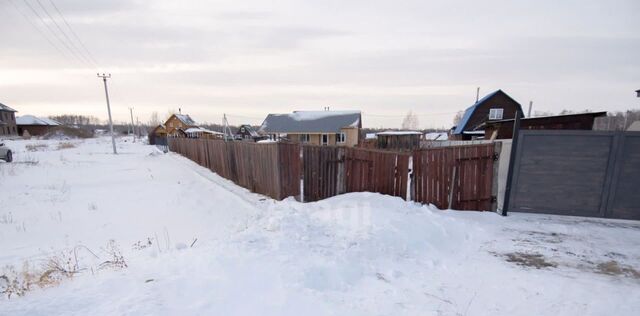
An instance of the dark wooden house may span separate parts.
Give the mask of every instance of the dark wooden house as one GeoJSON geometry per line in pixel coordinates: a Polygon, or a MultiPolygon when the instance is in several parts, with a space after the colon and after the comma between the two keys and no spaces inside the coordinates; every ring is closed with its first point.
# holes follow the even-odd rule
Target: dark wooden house
{"type": "MultiPolygon", "coordinates": [[[[520,130],[592,130],[596,118],[606,116],[607,112],[593,112],[587,113],[538,117],[524,118],[520,120],[520,130]]],[[[491,121],[487,122],[485,126],[486,139],[511,139],[513,134],[514,119],[505,119],[507,120],[491,121]]]]}
{"type": "Polygon", "coordinates": [[[460,121],[451,131],[451,140],[464,140],[481,139],[485,137],[485,133],[484,128],[488,122],[515,118],[516,112],[520,112],[520,117],[523,117],[521,105],[507,94],[501,90],[497,90],[480,99],[474,104],[465,110],[464,114],[460,121]]]}
{"type": "Polygon", "coordinates": [[[257,132],[252,126],[247,124],[242,124],[238,129],[234,136],[235,140],[244,140],[255,141],[261,139],[260,135],[257,132]]]}
{"type": "Polygon", "coordinates": [[[18,136],[18,132],[16,123],[15,114],[17,111],[1,103],[0,104],[0,136],[18,136]]]}

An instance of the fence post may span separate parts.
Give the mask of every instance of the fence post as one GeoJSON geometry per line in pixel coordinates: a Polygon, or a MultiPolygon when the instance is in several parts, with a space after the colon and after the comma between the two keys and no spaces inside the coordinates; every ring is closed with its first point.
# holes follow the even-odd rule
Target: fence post
{"type": "Polygon", "coordinates": [[[512,182],[513,178],[514,164],[516,156],[519,135],[520,125],[520,111],[516,110],[514,123],[513,130],[512,143],[510,155],[506,187],[505,188],[505,195],[503,205],[502,216],[506,216],[508,212],[509,208],[510,199],[512,182]]]}

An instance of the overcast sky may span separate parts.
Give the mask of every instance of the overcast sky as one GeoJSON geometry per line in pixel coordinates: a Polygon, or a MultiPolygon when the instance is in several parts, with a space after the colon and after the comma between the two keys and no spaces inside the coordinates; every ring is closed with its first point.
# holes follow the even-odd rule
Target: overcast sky
{"type": "MultiPolygon", "coordinates": [[[[106,108],[102,83],[96,76],[97,71],[111,72],[110,88],[113,115],[116,120],[128,120],[128,107],[133,107],[142,122],[155,110],[163,117],[171,110],[180,108],[198,121],[220,122],[223,113],[227,113],[231,124],[260,123],[267,113],[288,112],[295,110],[322,110],[326,105],[336,110],[362,110],[364,127],[399,127],[404,115],[411,110],[418,114],[421,127],[450,127],[455,112],[465,109],[475,101],[476,87],[481,87],[481,95],[501,88],[526,107],[533,99],[534,110],[557,112],[563,109],[616,111],[640,107],[640,100],[633,92],[640,87],[640,1],[593,0],[533,1],[372,1],[346,0],[300,1],[120,1],[89,1],[53,0],[97,62],[97,68],[73,56],[43,24],[58,30],[35,0],[25,0],[43,17],[42,22],[22,0],[0,0],[0,102],[17,109],[20,115],[84,114],[106,119],[106,108]]],[[[64,30],[68,30],[48,0],[39,0],[64,30]]]]}

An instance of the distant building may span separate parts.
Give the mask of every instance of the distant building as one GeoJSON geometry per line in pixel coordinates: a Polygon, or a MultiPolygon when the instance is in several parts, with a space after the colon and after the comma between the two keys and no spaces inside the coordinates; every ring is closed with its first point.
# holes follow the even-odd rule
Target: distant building
{"type": "Polygon", "coordinates": [[[452,130],[450,139],[455,140],[468,140],[480,138],[484,138],[485,134],[484,127],[487,122],[496,121],[515,118],[516,112],[520,112],[520,117],[524,117],[522,109],[520,104],[500,89],[487,95],[466,109],[462,118],[458,124],[452,130]]]}
{"type": "Polygon", "coordinates": [[[422,136],[422,132],[416,131],[386,131],[384,132],[380,132],[376,134],[377,138],[377,148],[383,149],[404,150],[411,150],[420,147],[420,141],[422,136]]]}
{"type": "Polygon", "coordinates": [[[4,105],[5,104],[0,103],[0,136],[18,136],[18,132],[16,122],[15,114],[17,111],[8,106],[4,105]]]}
{"type": "Polygon", "coordinates": [[[189,128],[198,127],[197,123],[188,115],[184,114],[172,114],[167,120],[164,125],[166,132],[169,136],[185,136],[184,130],[189,128]]]}
{"type": "Polygon", "coordinates": [[[428,141],[444,141],[448,140],[448,133],[446,132],[431,132],[425,134],[425,140],[428,141]]]}
{"type": "MultiPolygon", "coordinates": [[[[520,130],[592,130],[596,118],[606,116],[607,112],[591,112],[586,113],[563,115],[523,118],[520,121],[520,130]]],[[[491,121],[486,123],[484,127],[487,139],[511,139],[513,135],[513,131],[514,119],[505,119],[507,120],[491,121]]]]}
{"type": "Polygon", "coordinates": [[[213,131],[200,127],[190,127],[192,128],[188,128],[183,132],[185,133],[187,138],[196,138],[217,139],[223,139],[224,137],[224,133],[213,131]]]}
{"type": "Polygon", "coordinates": [[[258,132],[262,135],[267,135],[274,139],[285,139],[296,142],[320,145],[356,146],[360,141],[360,130],[362,126],[361,111],[296,111],[290,114],[269,114],[262,124],[258,132]]]}
{"type": "Polygon", "coordinates": [[[33,116],[34,115],[25,115],[16,118],[16,123],[18,130],[18,134],[22,136],[27,131],[28,135],[35,136],[47,134],[51,129],[62,124],[52,119],[33,116]]]}
{"type": "Polygon", "coordinates": [[[238,129],[234,137],[237,140],[247,140],[256,141],[261,139],[260,135],[258,133],[252,126],[247,124],[242,124],[238,129]]]}

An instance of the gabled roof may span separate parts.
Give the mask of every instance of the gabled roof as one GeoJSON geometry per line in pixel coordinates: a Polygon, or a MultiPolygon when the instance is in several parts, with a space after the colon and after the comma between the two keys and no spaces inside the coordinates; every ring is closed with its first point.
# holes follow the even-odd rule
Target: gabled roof
{"type": "Polygon", "coordinates": [[[259,131],[263,133],[339,133],[342,128],[354,127],[361,128],[361,111],[296,111],[290,114],[269,114],[260,127],[259,131]]]}
{"type": "Polygon", "coordinates": [[[190,126],[194,126],[198,124],[188,115],[184,114],[173,114],[173,116],[174,116],[184,124],[190,126]]]}
{"type": "Polygon", "coordinates": [[[522,109],[520,104],[508,95],[499,89],[485,96],[477,101],[477,102],[466,109],[462,118],[455,128],[452,134],[461,134],[465,129],[468,122],[479,105],[480,105],[487,101],[497,94],[502,94],[510,99],[517,104],[517,105],[522,116],[522,109]]]}
{"type": "Polygon", "coordinates": [[[0,111],[6,111],[13,112],[17,112],[17,111],[8,106],[4,105],[5,104],[0,103],[0,111]]]}
{"type": "Polygon", "coordinates": [[[42,117],[38,117],[31,115],[23,115],[25,116],[16,117],[16,125],[30,125],[51,126],[57,126],[61,125],[60,123],[52,119],[42,117]]]}

